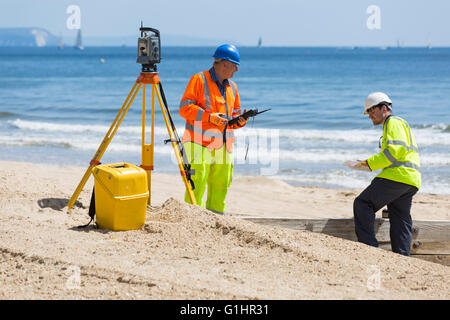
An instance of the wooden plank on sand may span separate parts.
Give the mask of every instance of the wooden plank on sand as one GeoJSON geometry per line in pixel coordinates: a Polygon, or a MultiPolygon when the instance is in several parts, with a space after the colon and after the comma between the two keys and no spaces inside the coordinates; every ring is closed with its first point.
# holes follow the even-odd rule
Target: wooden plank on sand
{"type": "MultiPolygon", "coordinates": [[[[325,234],[353,241],[357,241],[353,219],[309,219],[287,218],[259,217],[241,217],[242,219],[256,223],[266,225],[276,226],[300,230],[306,230],[325,234]]],[[[429,221],[415,220],[413,223],[413,239],[411,251],[411,255],[450,255],[450,221],[429,221]]],[[[380,243],[386,244],[383,248],[390,249],[390,241],[389,230],[390,228],[389,219],[377,218],[375,221],[375,231],[377,239],[380,243]]]]}
{"type": "Polygon", "coordinates": [[[416,255],[412,255],[412,257],[421,259],[427,261],[435,263],[438,263],[446,266],[450,266],[450,255],[431,255],[427,254],[423,255],[419,254],[414,254],[416,255]]]}

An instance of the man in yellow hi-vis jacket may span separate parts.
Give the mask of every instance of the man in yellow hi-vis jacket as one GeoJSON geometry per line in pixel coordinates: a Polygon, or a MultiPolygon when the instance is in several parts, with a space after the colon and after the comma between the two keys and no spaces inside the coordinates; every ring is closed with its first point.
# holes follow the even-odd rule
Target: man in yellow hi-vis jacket
{"type": "Polygon", "coordinates": [[[368,114],[374,125],[383,125],[383,133],[380,153],[373,156],[362,162],[361,165],[368,167],[371,171],[383,169],[371,183],[354,201],[354,215],[355,229],[358,241],[378,248],[378,244],[374,230],[375,213],[387,204],[390,222],[390,234],[392,251],[409,257],[412,238],[412,219],[410,213],[413,197],[421,186],[420,163],[417,144],[408,124],[404,119],[392,115],[392,102],[388,96],[381,92],[375,92],[366,97],[364,114],[368,114]]]}

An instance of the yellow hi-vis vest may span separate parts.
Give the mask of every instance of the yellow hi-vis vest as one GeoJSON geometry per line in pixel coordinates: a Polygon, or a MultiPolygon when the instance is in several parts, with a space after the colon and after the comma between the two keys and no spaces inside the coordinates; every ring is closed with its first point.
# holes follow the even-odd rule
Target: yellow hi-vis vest
{"type": "Polygon", "coordinates": [[[420,161],[418,151],[418,147],[409,125],[404,119],[396,116],[389,116],[386,120],[383,127],[383,134],[381,152],[367,159],[367,163],[372,171],[380,169],[384,169],[376,177],[383,178],[415,186],[419,189],[421,185],[420,161]]]}

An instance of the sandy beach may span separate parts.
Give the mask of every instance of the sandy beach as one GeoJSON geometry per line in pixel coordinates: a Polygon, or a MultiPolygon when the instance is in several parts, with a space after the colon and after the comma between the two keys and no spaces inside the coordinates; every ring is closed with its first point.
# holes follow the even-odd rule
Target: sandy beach
{"type": "MultiPolygon", "coordinates": [[[[66,205],[86,169],[81,167],[53,167],[21,162],[0,161],[0,299],[450,299],[450,268],[442,265],[403,256],[384,250],[322,234],[258,225],[241,219],[242,216],[314,218],[352,218],[352,201],[361,190],[328,189],[312,187],[293,187],[284,182],[263,177],[234,177],[227,199],[227,215],[219,216],[199,207],[184,203],[184,186],[179,175],[152,174],[152,205],[147,210],[146,224],[139,230],[119,232],[96,229],[92,226],[82,230],[75,227],[89,222],[88,210],[93,183],[92,176],[85,186],[74,208],[68,213],[66,205]]],[[[412,214],[414,220],[450,220],[450,196],[419,193],[414,199],[412,214]]]]}

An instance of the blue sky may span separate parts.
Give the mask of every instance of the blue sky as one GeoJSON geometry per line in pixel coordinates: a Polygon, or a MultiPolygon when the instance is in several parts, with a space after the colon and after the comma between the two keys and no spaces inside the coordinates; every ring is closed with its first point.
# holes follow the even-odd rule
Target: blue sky
{"type": "Polygon", "coordinates": [[[147,25],[160,29],[162,36],[174,35],[227,41],[242,45],[255,45],[260,35],[265,46],[382,46],[397,45],[397,41],[406,46],[424,46],[430,42],[433,46],[450,46],[450,0],[369,0],[324,0],[306,1],[284,0],[231,0],[225,1],[203,0],[114,1],[98,0],[1,0],[0,5],[0,27],[42,27],[57,35],[61,34],[65,37],[73,37],[76,31],[67,29],[66,20],[70,17],[66,12],[68,5],[78,5],[81,10],[81,26],[84,37],[124,37],[138,35],[138,28],[141,20],[147,25]],[[365,12],[371,4],[380,7],[380,29],[368,30],[366,23],[370,15],[365,12]]]}

